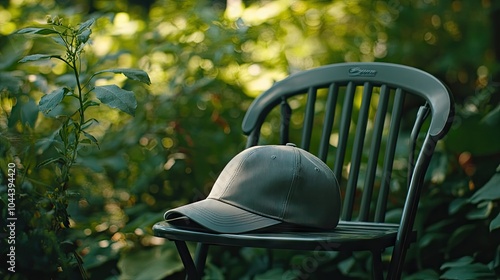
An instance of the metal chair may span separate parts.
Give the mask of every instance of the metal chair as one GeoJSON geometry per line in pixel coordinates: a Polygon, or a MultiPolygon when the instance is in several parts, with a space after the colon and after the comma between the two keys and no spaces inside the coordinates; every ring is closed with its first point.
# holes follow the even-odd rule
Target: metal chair
{"type": "Polygon", "coordinates": [[[247,111],[242,124],[243,132],[248,135],[246,147],[262,144],[269,144],[271,140],[261,135],[264,127],[266,137],[275,126],[279,133],[279,143],[293,142],[302,148],[311,152],[331,166],[342,187],[343,201],[341,220],[337,228],[323,232],[248,233],[240,234],[218,234],[178,228],[164,221],[154,225],[153,229],[155,236],[174,240],[185,267],[188,279],[201,279],[209,245],[216,245],[278,249],[352,251],[370,251],[373,256],[373,279],[400,279],[407,249],[416,239],[416,232],[413,227],[425,175],[437,142],[447,133],[454,117],[454,105],[452,96],[445,85],[428,73],[411,67],[386,63],[342,63],[329,65],[293,74],[274,85],[255,99],[247,111]],[[399,222],[389,223],[385,221],[393,173],[396,149],[406,144],[410,156],[406,163],[407,171],[407,187],[404,191],[404,204],[399,222]],[[402,137],[401,120],[412,104],[418,104],[412,114],[413,130],[402,137]],[[384,272],[381,255],[387,247],[393,247],[388,270],[384,272]],[[186,245],[186,241],[198,242],[194,261],[186,245]],[[281,117],[278,125],[266,119],[277,112],[281,112],[281,117]],[[415,160],[414,150],[418,152],[415,160]],[[302,131],[298,137],[296,131],[302,131]]]}

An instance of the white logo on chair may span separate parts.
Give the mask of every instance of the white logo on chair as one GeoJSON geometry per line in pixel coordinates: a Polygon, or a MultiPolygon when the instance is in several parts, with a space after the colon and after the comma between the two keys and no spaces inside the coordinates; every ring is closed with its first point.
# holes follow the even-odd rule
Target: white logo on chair
{"type": "Polygon", "coordinates": [[[357,76],[372,77],[376,75],[378,71],[370,69],[365,69],[358,67],[353,67],[355,68],[350,68],[348,72],[349,76],[357,76]]]}

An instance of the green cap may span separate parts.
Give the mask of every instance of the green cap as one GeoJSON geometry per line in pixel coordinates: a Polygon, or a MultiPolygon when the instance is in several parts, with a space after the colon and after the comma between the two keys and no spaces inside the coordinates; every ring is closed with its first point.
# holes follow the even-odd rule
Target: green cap
{"type": "Polygon", "coordinates": [[[303,230],[314,229],[334,229],[338,224],[341,206],[340,193],[338,183],[331,169],[322,161],[312,154],[291,144],[277,145],[257,146],[246,149],[234,157],[225,167],[216,181],[209,195],[206,199],[189,204],[165,212],[165,219],[175,225],[175,220],[188,219],[209,230],[221,233],[240,233],[258,230],[282,228],[303,230]]]}

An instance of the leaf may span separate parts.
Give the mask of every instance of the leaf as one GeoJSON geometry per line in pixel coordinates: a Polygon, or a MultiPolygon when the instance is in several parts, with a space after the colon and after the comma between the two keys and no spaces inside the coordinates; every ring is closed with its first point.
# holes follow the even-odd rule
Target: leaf
{"type": "Polygon", "coordinates": [[[90,100],[88,100],[84,102],[83,107],[85,111],[88,107],[96,106],[99,106],[100,104],[100,103],[90,100]]]}
{"type": "Polygon", "coordinates": [[[448,237],[447,248],[451,250],[457,247],[458,246],[468,238],[468,237],[473,235],[474,231],[477,227],[475,224],[467,224],[460,226],[458,229],[454,230],[452,234],[448,237]]]}
{"type": "Polygon", "coordinates": [[[26,125],[30,127],[34,127],[38,117],[39,111],[36,104],[34,100],[30,98],[26,100],[19,98],[18,101],[12,109],[8,123],[8,127],[13,127],[19,122],[24,125],[26,125]]]}
{"type": "Polygon", "coordinates": [[[45,59],[49,59],[57,56],[52,55],[40,54],[32,54],[34,55],[30,55],[26,56],[20,60],[19,59],[19,63],[23,63],[27,62],[40,60],[45,59]]]}
{"type": "Polygon", "coordinates": [[[207,263],[204,273],[204,278],[202,279],[224,279],[224,275],[222,271],[223,268],[218,267],[209,263],[207,263]]]}
{"type": "Polygon", "coordinates": [[[127,78],[145,83],[149,85],[151,82],[149,77],[147,73],[144,71],[140,69],[122,69],[116,68],[118,69],[108,69],[99,71],[95,73],[95,75],[103,73],[120,73],[126,76],[127,78]]]}
{"type": "Polygon", "coordinates": [[[69,89],[67,88],[61,88],[56,90],[49,94],[43,96],[40,101],[38,107],[39,105],[39,110],[46,114],[53,110],[56,106],[60,104],[64,97],[69,91],[69,89]]]}
{"type": "Polygon", "coordinates": [[[86,121],[85,122],[82,126],[81,129],[84,130],[88,128],[93,124],[96,123],[100,123],[94,118],[92,118],[86,121]]]}
{"type": "Polygon", "coordinates": [[[339,270],[340,270],[343,275],[348,275],[350,271],[351,271],[354,266],[355,261],[353,258],[349,258],[345,260],[340,262],[338,265],[339,270]]]}
{"type": "Polygon", "coordinates": [[[500,105],[498,106],[483,117],[480,122],[492,126],[496,126],[500,125],[500,105]]]}
{"type": "Polygon", "coordinates": [[[182,270],[183,266],[172,243],[167,246],[154,246],[152,249],[131,251],[121,256],[117,264],[118,267],[121,273],[121,278],[126,279],[145,279],[149,280],[160,279],[164,279],[182,270]]]}
{"type": "Polygon", "coordinates": [[[84,30],[79,34],[77,36],[78,41],[80,41],[82,43],[86,43],[88,40],[91,34],[91,30],[90,29],[86,29],[84,30]]]}
{"type": "Polygon", "coordinates": [[[486,219],[490,214],[493,208],[493,204],[490,200],[490,202],[483,202],[478,204],[476,209],[475,209],[466,214],[467,219],[474,220],[479,220],[486,219]]]}
{"type": "Polygon", "coordinates": [[[53,37],[52,38],[52,39],[55,43],[64,47],[66,47],[66,43],[61,37],[57,36],[53,37]]]}
{"type": "Polygon", "coordinates": [[[453,263],[445,263],[440,269],[450,268],[438,279],[495,279],[495,274],[489,269],[487,265],[480,263],[466,263],[471,261],[470,257],[466,261],[462,261],[463,258],[453,263]]]}
{"type": "MultiPolygon", "coordinates": [[[[32,45],[30,41],[23,38],[19,36],[11,36],[2,38],[3,42],[1,47],[0,45],[0,57],[1,55],[0,64],[0,70],[7,70],[7,68],[18,62],[20,58],[22,58],[30,47],[32,45]]],[[[0,81],[0,88],[4,87],[4,81],[0,81]]],[[[3,72],[4,76],[10,74],[9,72],[3,72]]],[[[10,75],[14,76],[15,72],[10,75]]]]}
{"type": "Polygon", "coordinates": [[[37,164],[37,166],[35,167],[39,168],[52,163],[58,162],[62,164],[65,162],[64,158],[60,157],[56,158],[50,158],[41,162],[42,163],[37,164]]]}
{"type": "Polygon", "coordinates": [[[471,264],[473,262],[473,258],[469,256],[465,256],[461,258],[453,261],[444,263],[440,268],[442,270],[447,268],[458,267],[471,264]]]}
{"type": "Polygon", "coordinates": [[[410,275],[409,276],[405,276],[405,280],[412,280],[431,279],[439,279],[439,277],[438,273],[431,269],[426,269],[410,275]]]}
{"type": "MultiPolygon", "coordinates": [[[[274,269],[267,270],[265,273],[261,274],[255,275],[254,280],[259,280],[278,279],[298,279],[295,277],[299,276],[294,269],[294,271],[289,271],[285,272],[282,268],[272,268],[274,269]]],[[[218,279],[216,278],[209,278],[212,279],[218,279]]]]}
{"type": "Polygon", "coordinates": [[[451,214],[455,214],[459,212],[459,210],[463,208],[468,203],[467,199],[463,198],[457,198],[450,202],[448,209],[448,213],[451,214]]]}
{"type": "Polygon", "coordinates": [[[84,131],[82,131],[82,132],[86,138],[90,140],[92,144],[93,143],[96,144],[99,148],[98,140],[92,135],[84,131]]]}
{"type": "Polygon", "coordinates": [[[500,212],[491,222],[489,228],[490,231],[493,231],[499,228],[500,228],[500,212]]]}
{"type": "Polygon", "coordinates": [[[137,102],[133,92],[122,89],[115,85],[107,85],[105,86],[99,86],[94,88],[97,98],[103,103],[109,106],[109,107],[116,108],[124,112],[133,116],[135,115],[135,110],[137,107],[137,102]]]}
{"type": "Polygon", "coordinates": [[[83,30],[88,28],[94,24],[95,20],[95,18],[92,18],[80,24],[78,31],[81,32],[83,30]]]}
{"type": "Polygon", "coordinates": [[[491,201],[495,200],[500,199],[500,172],[496,172],[486,184],[477,191],[474,194],[470,199],[470,202],[476,204],[482,201],[491,201]]]}
{"type": "Polygon", "coordinates": [[[32,34],[43,35],[58,34],[59,32],[53,29],[46,28],[42,28],[28,27],[29,28],[24,28],[16,31],[12,34],[32,34]]]}

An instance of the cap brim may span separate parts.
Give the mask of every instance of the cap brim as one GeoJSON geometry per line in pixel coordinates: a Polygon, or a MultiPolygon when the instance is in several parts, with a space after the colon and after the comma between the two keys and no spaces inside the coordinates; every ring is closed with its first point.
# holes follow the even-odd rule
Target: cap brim
{"type": "Polygon", "coordinates": [[[215,199],[206,198],[207,199],[189,204],[167,211],[164,216],[167,221],[180,215],[185,216],[202,226],[213,231],[220,233],[241,233],[260,229],[279,224],[281,223],[280,221],[259,215],[245,210],[215,199]]]}

